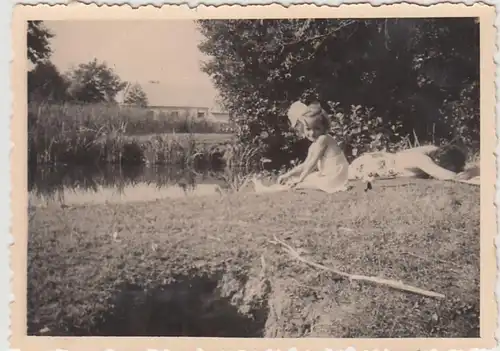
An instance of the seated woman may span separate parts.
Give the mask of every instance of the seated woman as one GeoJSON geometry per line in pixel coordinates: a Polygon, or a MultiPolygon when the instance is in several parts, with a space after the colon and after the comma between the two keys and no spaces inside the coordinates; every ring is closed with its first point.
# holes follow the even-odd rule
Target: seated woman
{"type": "Polygon", "coordinates": [[[432,145],[426,145],[405,150],[394,153],[382,152],[365,153],[351,163],[349,169],[349,179],[386,178],[402,177],[433,178],[443,180],[451,180],[475,184],[479,184],[479,173],[475,179],[471,177],[470,172],[463,172],[466,161],[466,155],[459,147],[452,145],[448,145],[439,147],[432,145]]]}
{"type": "Polygon", "coordinates": [[[255,178],[253,180],[256,192],[271,192],[287,190],[292,188],[299,189],[315,189],[324,191],[330,193],[346,190],[348,178],[348,170],[349,164],[344,154],[333,137],[328,134],[330,127],[330,121],[326,113],[319,104],[313,104],[308,107],[296,101],[291,107],[288,114],[293,126],[299,121],[303,129],[303,135],[312,142],[309,148],[306,160],[285,174],[278,178],[278,184],[267,187],[255,178]]]}

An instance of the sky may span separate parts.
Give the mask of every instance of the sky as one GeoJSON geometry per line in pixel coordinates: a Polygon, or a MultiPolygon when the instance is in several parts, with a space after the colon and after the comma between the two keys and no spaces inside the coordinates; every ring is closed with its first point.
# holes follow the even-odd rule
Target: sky
{"type": "Polygon", "coordinates": [[[200,61],[207,59],[196,47],[202,38],[194,22],[190,20],[157,20],[137,21],[115,20],[111,21],[43,21],[55,36],[51,40],[52,53],[51,61],[63,73],[81,63],[89,62],[95,58],[100,62],[104,61],[125,81],[141,84],[146,92],[150,89],[156,90],[155,96],[164,96],[166,101],[172,104],[189,104],[212,107],[217,93],[208,76],[200,70],[200,61]],[[150,81],[160,81],[151,87],[150,81]]]}

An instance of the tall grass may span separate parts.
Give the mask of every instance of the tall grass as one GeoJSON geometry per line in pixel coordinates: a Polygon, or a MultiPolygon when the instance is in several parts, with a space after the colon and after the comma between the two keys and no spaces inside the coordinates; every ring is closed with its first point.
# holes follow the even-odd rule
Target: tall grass
{"type": "Polygon", "coordinates": [[[104,105],[54,105],[30,102],[28,110],[28,150],[31,163],[45,164],[120,163],[186,164],[204,159],[208,162],[212,157],[210,147],[206,145],[198,145],[192,137],[177,138],[173,136],[166,136],[140,141],[130,137],[130,135],[168,133],[174,132],[183,133],[207,133],[217,131],[217,124],[184,116],[176,117],[169,115],[154,117],[147,110],[135,108],[104,105]]]}
{"type": "Polygon", "coordinates": [[[243,188],[249,183],[254,175],[261,174],[263,173],[263,164],[268,160],[262,157],[262,147],[250,144],[234,143],[226,146],[225,151],[223,155],[224,167],[223,171],[219,173],[219,177],[223,180],[228,190],[234,192],[240,191],[243,188]]]}

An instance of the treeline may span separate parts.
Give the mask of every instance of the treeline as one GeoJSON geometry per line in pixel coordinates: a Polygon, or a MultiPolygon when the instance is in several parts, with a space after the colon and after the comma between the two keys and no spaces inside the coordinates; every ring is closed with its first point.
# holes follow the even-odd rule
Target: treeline
{"type": "Polygon", "coordinates": [[[77,67],[61,73],[50,60],[52,50],[49,42],[54,36],[41,21],[29,21],[27,41],[28,58],[34,66],[28,73],[28,100],[32,102],[61,103],[65,102],[89,104],[95,104],[99,103],[114,104],[118,93],[126,89],[124,102],[130,105],[134,105],[143,107],[148,105],[148,99],[141,86],[137,84],[130,84],[124,81],[104,62],[100,62],[96,59],[89,62],[80,63],[77,67]]]}
{"type": "Polygon", "coordinates": [[[480,132],[479,100],[479,23],[475,18],[407,18],[401,19],[367,19],[209,20],[197,21],[205,40],[198,47],[210,57],[202,67],[212,78],[221,95],[224,106],[230,111],[238,127],[238,136],[243,142],[250,143],[256,141],[268,147],[268,156],[275,159],[287,160],[297,145],[295,133],[289,129],[286,114],[291,102],[299,99],[306,103],[318,100],[335,121],[333,133],[339,137],[349,155],[373,149],[405,147],[403,144],[460,142],[474,149],[478,149],[480,132]]]}

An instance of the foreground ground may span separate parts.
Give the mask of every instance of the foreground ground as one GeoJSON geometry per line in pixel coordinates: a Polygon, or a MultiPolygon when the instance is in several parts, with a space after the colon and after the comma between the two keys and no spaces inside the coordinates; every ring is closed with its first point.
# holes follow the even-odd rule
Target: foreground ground
{"type": "Polygon", "coordinates": [[[288,337],[479,337],[479,187],[421,179],[407,183],[378,183],[368,193],[358,186],[348,192],[330,195],[317,192],[269,194],[240,193],[235,195],[120,205],[65,208],[47,208],[37,210],[30,222],[28,316],[30,334],[65,335],[154,335],[288,337]],[[304,264],[285,251],[275,238],[293,247],[303,258],[345,272],[391,279],[446,295],[442,300],[399,291],[383,286],[338,279],[334,274],[304,264]]]}

